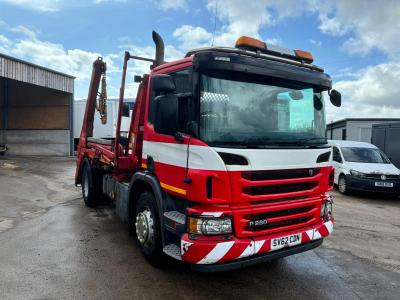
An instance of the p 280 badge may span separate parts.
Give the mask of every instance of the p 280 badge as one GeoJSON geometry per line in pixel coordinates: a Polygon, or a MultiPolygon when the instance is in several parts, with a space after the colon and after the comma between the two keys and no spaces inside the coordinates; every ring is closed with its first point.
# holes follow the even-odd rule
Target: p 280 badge
{"type": "Polygon", "coordinates": [[[256,227],[263,226],[268,224],[268,220],[266,219],[263,219],[259,220],[252,220],[248,222],[248,226],[253,228],[256,227]]]}

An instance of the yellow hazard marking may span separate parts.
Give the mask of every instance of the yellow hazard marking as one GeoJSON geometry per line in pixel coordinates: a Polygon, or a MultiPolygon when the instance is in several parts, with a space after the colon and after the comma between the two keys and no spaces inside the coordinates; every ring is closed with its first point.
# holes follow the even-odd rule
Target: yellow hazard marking
{"type": "Polygon", "coordinates": [[[161,187],[167,190],[175,192],[180,194],[186,196],[186,190],[175,187],[161,182],[161,187]]]}

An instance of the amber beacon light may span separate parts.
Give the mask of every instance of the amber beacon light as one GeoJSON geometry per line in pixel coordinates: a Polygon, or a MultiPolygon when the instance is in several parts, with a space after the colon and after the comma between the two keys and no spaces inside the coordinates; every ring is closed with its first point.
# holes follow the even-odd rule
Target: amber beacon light
{"type": "Polygon", "coordinates": [[[306,63],[313,63],[313,57],[311,53],[307,51],[301,50],[294,50],[274,45],[267,44],[260,40],[251,37],[245,36],[240,36],[235,43],[235,47],[239,49],[254,51],[260,51],[260,52],[278,56],[288,57],[294,59],[302,61],[306,63]]]}

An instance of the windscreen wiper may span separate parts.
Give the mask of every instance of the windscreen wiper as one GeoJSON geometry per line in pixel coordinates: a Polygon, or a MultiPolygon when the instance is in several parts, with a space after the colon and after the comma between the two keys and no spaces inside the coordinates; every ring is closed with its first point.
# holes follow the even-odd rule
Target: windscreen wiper
{"type": "Polygon", "coordinates": [[[300,140],[297,141],[300,142],[305,143],[310,141],[317,140],[324,140],[325,143],[327,143],[327,139],[326,138],[316,137],[311,137],[313,138],[309,138],[300,140]]]}
{"type": "Polygon", "coordinates": [[[292,146],[314,146],[312,145],[306,144],[307,142],[315,140],[326,140],[325,138],[313,137],[314,138],[300,139],[302,140],[288,141],[278,141],[275,143],[273,143],[277,145],[292,146]]]}

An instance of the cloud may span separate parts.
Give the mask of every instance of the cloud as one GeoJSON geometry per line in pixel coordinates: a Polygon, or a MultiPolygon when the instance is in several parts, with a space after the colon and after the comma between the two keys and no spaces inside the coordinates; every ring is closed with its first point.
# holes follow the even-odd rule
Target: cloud
{"type": "Polygon", "coordinates": [[[180,48],[187,50],[201,46],[209,46],[212,44],[219,46],[232,46],[238,37],[245,35],[266,40],[269,43],[280,45],[283,41],[278,38],[265,39],[260,34],[260,29],[265,26],[274,26],[286,18],[300,15],[306,10],[303,8],[308,6],[304,4],[313,0],[287,0],[283,2],[268,0],[247,1],[237,0],[207,0],[206,7],[210,15],[210,22],[214,25],[214,18],[217,17],[217,20],[215,33],[209,31],[202,27],[186,24],[176,29],[174,33],[174,37],[181,42],[180,48]]]}
{"type": "Polygon", "coordinates": [[[152,0],[156,5],[157,3],[157,7],[165,11],[172,10],[188,10],[188,5],[187,0],[161,0],[155,1],[157,0],[152,0]]]}
{"type": "MultiPolygon", "coordinates": [[[[270,26],[276,26],[287,18],[292,18],[307,14],[315,15],[319,23],[318,28],[323,34],[345,38],[341,49],[351,55],[356,54],[364,55],[375,49],[388,55],[388,61],[382,64],[367,67],[361,70],[344,70],[336,77],[343,79],[334,85],[343,95],[343,107],[338,109],[328,104],[328,118],[361,117],[379,116],[383,117],[400,115],[400,103],[396,95],[400,94],[400,88],[398,82],[400,75],[400,64],[397,59],[400,55],[398,47],[400,40],[400,1],[390,0],[384,2],[353,0],[355,1],[339,0],[332,2],[328,1],[324,2],[314,0],[282,1],[261,0],[244,2],[240,0],[207,0],[207,9],[211,15],[210,21],[217,12],[217,25],[214,45],[232,46],[237,38],[242,35],[247,35],[265,40],[261,34],[261,29],[270,26]]],[[[187,24],[180,27],[174,31],[174,36],[180,43],[180,49],[186,50],[200,46],[209,46],[212,39],[212,33],[204,28],[187,24]]],[[[310,39],[310,43],[318,47],[322,47],[322,41],[310,39]]],[[[269,41],[281,44],[280,40],[269,41]]]]}
{"type": "Polygon", "coordinates": [[[328,105],[328,121],[350,117],[398,117],[400,114],[399,89],[398,78],[400,78],[400,63],[396,62],[389,62],[370,66],[356,73],[351,73],[351,76],[355,79],[339,81],[333,87],[341,92],[343,101],[341,109],[328,105]]]}
{"type": "Polygon", "coordinates": [[[46,0],[0,0],[0,3],[3,3],[15,6],[34,10],[46,12],[53,12],[59,10],[62,1],[46,0]]]}
{"type": "MultiPolygon", "coordinates": [[[[92,71],[92,65],[94,60],[102,56],[107,64],[107,70],[108,92],[109,97],[118,97],[120,84],[124,52],[129,51],[134,55],[151,58],[155,57],[155,49],[154,45],[140,47],[130,43],[130,39],[126,36],[119,40],[125,44],[119,46],[113,53],[99,53],[75,48],[67,49],[61,44],[45,41],[40,39],[40,35],[37,31],[22,25],[7,29],[17,35],[15,38],[11,39],[5,35],[0,34],[0,52],[15,57],[64,73],[72,75],[76,77],[75,84],[75,98],[84,98],[87,94],[90,79],[92,71]]],[[[151,63],[135,60],[131,60],[128,65],[128,69],[126,97],[136,97],[137,84],[135,84],[133,79],[134,75],[141,75],[145,73],[149,73],[151,63]]],[[[165,46],[166,61],[171,61],[183,57],[183,53],[170,44],[165,46]]]]}
{"type": "Polygon", "coordinates": [[[329,6],[319,10],[320,25],[319,27],[323,33],[329,34],[335,36],[349,34],[350,36],[343,45],[343,49],[350,54],[368,54],[372,49],[377,49],[387,54],[392,58],[400,56],[398,45],[400,41],[400,24],[399,20],[400,16],[400,1],[395,0],[377,1],[373,1],[355,0],[351,1],[345,0],[338,0],[329,6]]]}
{"type": "Polygon", "coordinates": [[[41,12],[54,12],[59,11],[64,8],[88,6],[92,4],[99,4],[109,2],[125,2],[128,0],[80,0],[82,1],[74,0],[0,0],[0,3],[3,3],[25,9],[35,10],[41,12]]]}
{"type": "Polygon", "coordinates": [[[185,50],[197,48],[201,47],[210,46],[212,38],[212,34],[208,32],[202,27],[196,27],[189,25],[184,25],[174,30],[173,36],[181,43],[180,47],[185,50]]]}
{"type": "Polygon", "coordinates": [[[313,39],[309,39],[310,44],[314,45],[319,48],[322,46],[322,41],[318,41],[313,39]]]}
{"type": "Polygon", "coordinates": [[[400,62],[389,62],[373,66],[368,67],[360,71],[358,76],[356,79],[347,81],[340,81],[336,83],[335,87],[341,91],[345,97],[358,105],[368,104],[369,105],[380,107],[384,106],[396,108],[400,108],[399,94],[398,90],[400,74],[400,62]]]}
{"type": "Polygon", "coordinates": [[[18,26],[10,29],[10,31],[17,33],[19,33],[25,36],[29,39],[31,40],[35,40],[36,38],[36,33],[32,30],[25,26],[21,25],[18,26]]]}
{"type": "Polygon", "coordinates": [[[117,84],[118,80],[114,73],[117,73],[119,69],[119,60],[124,56],[115,54],[103,54],[87,51],[80,49],[65,49],[64,45],[41,40],[36,32],[25,26],[19,26],[8,29],[18,35],[15,39],[11,39],[3,35],[0,35],[0,52],[5,54],[32,62],[39,65],[53,69],[57,71],[69,74],[76,77],[75,84],[76,97],[82,97],[86,96],[92,69],[92,62],[102,55],[107,63],[108,72],[110,79],[110,89],[113,90],[113,86],[117,84]]]}

